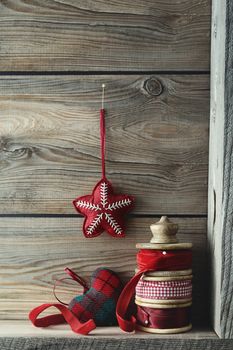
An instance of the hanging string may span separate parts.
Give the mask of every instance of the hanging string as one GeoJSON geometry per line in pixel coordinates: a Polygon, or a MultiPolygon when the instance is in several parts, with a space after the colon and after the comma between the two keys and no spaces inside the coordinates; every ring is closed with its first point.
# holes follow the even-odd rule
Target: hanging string
{"type": "Polygon", "coordinates": [[[102,84],[102,109],[104,109],[104,104],[105,90],[105,84],[102,84]]]}
{"type": "Polygon", "coordinates": [[[53,288],[53,294],[57,301],[64,305],[69,305],[69,304],[64,302],[57,297],[56,293],[56,289],[63,281],[72,280],[76,281],[79,284],[84,288],[83,293],[87,292],[87,291],[89,288],[85,280],[78,275],[72,270],[67,267],[66,266],[65,271],[70,277],[70,278],[68,277],[62,278],[55,281],[53,288]]]}
{"type": "Polygon", "coordinates": [[[89,287],[85,280],[81,277],[78,275],[72,270],[67,267],[66,267],[64,271],[74,280],[80,284],[84,289],[84,294],[89,288],[89,287]]]}
{"type": "Polygon", "coordinates": [[[100,129],[101,147],[101,152],[102,170],[102,178],[105,179],[105,138],[106,140],[105,131],[105,117],[104,100],[105,84],[102,84],[102,107],[100,110],[100,129]]]}

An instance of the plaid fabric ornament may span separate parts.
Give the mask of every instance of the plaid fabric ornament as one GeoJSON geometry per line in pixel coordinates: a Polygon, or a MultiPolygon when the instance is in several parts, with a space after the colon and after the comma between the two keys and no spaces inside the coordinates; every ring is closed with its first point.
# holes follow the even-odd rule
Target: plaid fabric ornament
{"type": "MultiPolygon", "coordinates": [[[[83,286],[84,290],[83,295],[75,296],[68,305],[62,302],[56,297],[55,291],[56,283],[54,287],[54,295],[60,303],[53,303],[43,304],[29,312],[29,318],[34,326],[39,327],[46,327],[63,323],[68,323],[73,331],[77,333],[86,335],[98,326],[111,326],[117,324],[116,315],[116,305],[122,289],[122,284],[117,274],[108,268],[103,267],[95,270],[92,276],[90,289],[87,285],[85,281],[71,270],[67,268],[65,270],[71,277],[74,280],[83,286]],[[38,317],[42,312],[51,307],[57,308],[60,312],[59,314],[54,314],[39,318],[38,317]]],[[[58,282],[64,280],[64,279],[56,281],[58,282]]]]}
{"type": "Polygon", "coordinates": [[[99,268],[94,271],[91,280],[91,287],[87,292],[82,295],[76,297],[71,301],[69,305],[69,309],[76,315],[79,320],[83,323],[89,320],[89,319],[93,319],[97,327],[98,326],[110,326],[117,325],[116,314],[116,305],[117,301],[122,289],[122,285],[120,280],[116,273],[106,268],[99,268]]]}
{"type": "Polygon", "coordinates": [[[83,233],[86,238],[91,238],[96,237],[105,231],[111,235],[111,236],[120,238],[125,236],[124,227],[124,215],[132,209],[134,201],[134,197],[123,194],[114,194],[113,188],[111,184],[107,179],[105,175],[105,110],[102,103],[102,108],[100,111],[100,122],[101,144],[102,174],[102,178],[96,185],[91,195],[88,195],[77,198],[73,201],[73,205],[78,212],[85,216],[85,219],[83,225],[83,233]]]}

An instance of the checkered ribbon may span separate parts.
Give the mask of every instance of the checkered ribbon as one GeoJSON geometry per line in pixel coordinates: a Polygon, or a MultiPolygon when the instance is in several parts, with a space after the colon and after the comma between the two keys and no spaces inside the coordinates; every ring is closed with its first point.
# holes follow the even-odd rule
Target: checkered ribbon
{"type": "Polygon", "coordinates": [[[150,281],[144,280],[142,276],[136,287],[136,297],[147,299],[163,300],[176,299],[188,299],[192,297],[192,286],[191,279],[184,280],[162,281],[150,281]]]}

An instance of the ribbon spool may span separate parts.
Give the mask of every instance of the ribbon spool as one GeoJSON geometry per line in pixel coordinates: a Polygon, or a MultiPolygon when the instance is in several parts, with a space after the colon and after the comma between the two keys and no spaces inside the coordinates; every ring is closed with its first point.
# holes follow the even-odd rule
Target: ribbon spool
{"type": "Polygon", "coordinates": [[[190,330],[192,327],[190,320],[190,313],[192,301],[192,271],[191,267],[192,261],[191,243],[179,243],[176,234],[178,230],[178,225],[171,222],[166,216],[162,216],[158,222],[150,226],[153,237],[149,243],[139,243],[135,246],[141,249],[137,256],[138,264],[137,273],[144,268],[144,264],[150,266],[150,259],[153,267],[153,256],[159,258],[161,253],[161,262],[154,265],[156,269],[144,272],[137,284],[135,290],[135,303],[137,306],[137,328],[144,331],[152,333],[180,333],[190,330]]]}
{"type": "Polygon", "coordinates": [[[191,329],[190,316],[190,307],[192,303],[192,243],[179,243],[176,236],[178,229],[178,225],[171,222],[166,216],[162,216],[161,219],[150,227],[153,235],[152,240],[148,243],[139,243],[135,246],[141,250],[137,254],[137,266],[136,273],[126,285],[123,290],[118,300],[116,311],[118,323],[121,329],[127,332],[132,332],[137,328],[152,333],[179,333],[191,329]],[[137,308],[137,315],[133,316],[129,311],[131,302],[134,295],[137,308]]]}

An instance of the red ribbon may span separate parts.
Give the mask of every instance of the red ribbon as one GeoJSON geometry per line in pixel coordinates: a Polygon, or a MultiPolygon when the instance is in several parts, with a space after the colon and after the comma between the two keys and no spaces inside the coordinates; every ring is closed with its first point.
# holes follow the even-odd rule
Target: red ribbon
{"type": "Polygon", "coordinates": [[[147,307],[137,305],[137,321],[141,326],[157,329],[162,329],[179,328],[187,326],[190,322],[190,307],[185,307],[165,309],[158,309],[147,307]]]}
{"type": "Polygon", "coordinates": [[[105,109],[100,109],[100,129],[101,147],[101,152],[102,170],[102,178],[105,178],[105,145],[106,141],[105,130],[105,109]]]}
{"type": "MultiPolygon", "coordinates": [[[[61,324],[67,322],[75,333],[86,335],[91,331],[96,328],[95,321],[91,319],[84,323],[81,323],[78,319],[66,306],[56,303],[47,303],[39,306],[33,309],[29,314],[29,318],[33,325],[37,327],[47,327],[51,325],[56,325],[61,324]],[[42,312],[51,307],[56,307],[60,312],[60,314],[55,314],[39,318],[38,317],[42,312]]],[[[72,279],[76,281],[83,286],[85,292],[88,288],[86,283],[83,279],[68,268],[66,268],[65,271],[67,273],[71,276],[72,279]]],[[[55,289],[56,283],[54,286],[54,294],[58,301],[59,300],[55,294],[55,289]]],[[[62,281],[62,279],[58,281],[62,281]]]]}
{"type": "Polygon", "coordinates": [[[135,289],[138,282],[143,273],[150,271],[172,271],[190,269],[192,264],[192,250],[171,250],[167,251],[143,249],[137,253],[137,260],[139,272],[133,276],[131,280],[127,283],[122,292],[119,298],[117,303],[116,312],[118,323],[121,329],[127,332],[131,332],[135,330],[136,326],[136,318],[132,315],[129,321],[126,318],[127,311],[131,300],[135,292],[135,289]]]}
{"type": "Polygon", "coordinates": [[[192,254],[191,250],[173,250],[163,251],[159,250],[141,249],[137,254],[137,264],[140,271],[144,270],[163,271],[171,271],[184,270],[190,268],[192,264],[192,254]]]}
{"type": "Polygon", "coordinates": [[[84,323],[81,323],[75,315],[65,306],[60,304],[52,303],[43,304],[38,307],[34,308],[29,314],[29,318],[35,327],[47,327],[51,325],[56,325],[61,324],[67,322],[75,333],[86,335],[92,330],[96,328],[95,321],[91,319],[84,323]],[[61,313],[47,316],[39,318],[38,317],[42,312],[50,307],[54,307],[58,309],[61,313]]]}

